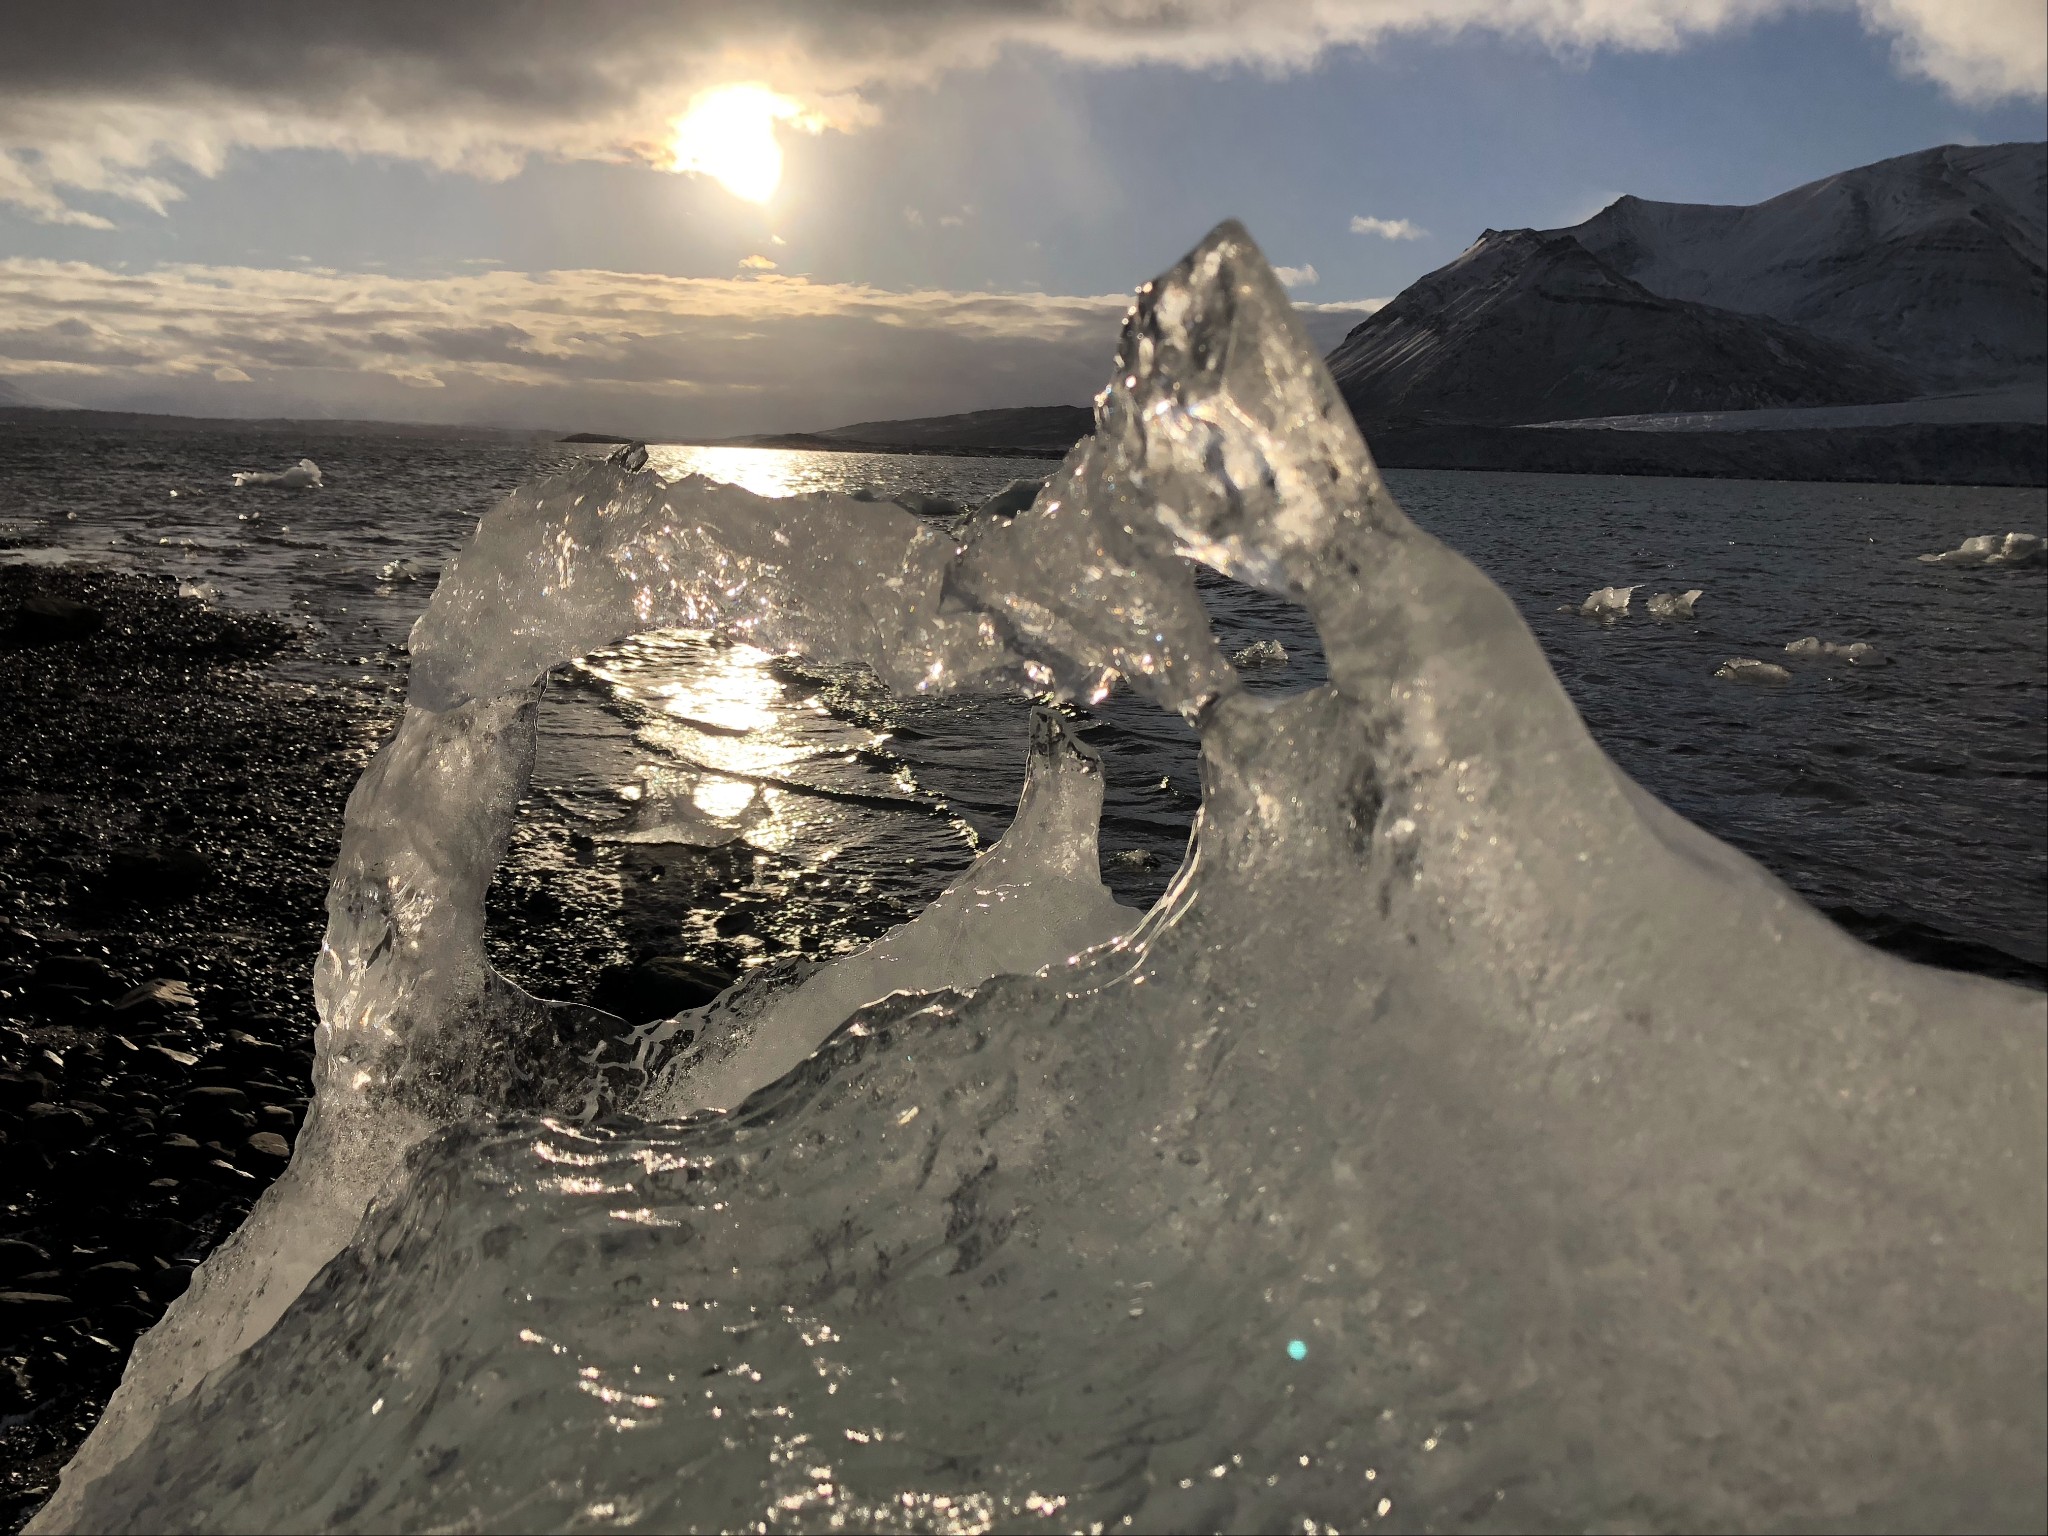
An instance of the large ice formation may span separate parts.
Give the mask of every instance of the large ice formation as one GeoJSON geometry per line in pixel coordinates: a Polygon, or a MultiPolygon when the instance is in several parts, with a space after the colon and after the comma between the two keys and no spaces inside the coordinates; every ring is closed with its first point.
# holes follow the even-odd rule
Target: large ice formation
{"type": "MultiPolygon", "coordinates": [[[[893,506],[825,495],[780,500],[591,462],[511,495],[444,576],[416,633],[409,710],[352,797],[319,970],[318,1098],[291,1169],[151,1336],[37,1529],[1100,1529],[2041,1527],[2045,1497],[2048,1081],[2042,996],[1877,954],[1632,784],[1594,744],[1508,598],[1395,506],[1275,278],[1241,229],[1227,224],[1138,297],[1089,438],[1026,510],[940,530],[893,506]],[[524,997],[485,965],[482,902],[532,756],[538,678],[600,642],[669,625],[871,666],[896,689],[1004,686],[1087,698],[1119,676],[1201,728],[1204,801],[1186,864],[1157,908],[1121,938],[975,984],[938,941],[818,999],[765,987],[733,1027],[800,1010],[766,1074],[847,1009],[820,1047],[731,1109],[654,1122],[590,1100],[594,1067],[560,1042],[624,1024],[524,997]],[[1322,633],[1329,685],[1271,700],[1246,693],[1212,639],[1183,557],[1299,601],[1322,633]]],[[[1006,919],[954,913],[987,944],[1006,919]]],[[[1028,818],[1010,852],[1043,857],[1028,818]]]]}
{"type": "Polygon", "coordinates": [[[321,488],[322,476],[319,467],[310,458],[303,458],[294,465],[282,471],[238,471],[231,476],[234,488],[263,487],[285,489],[321,488]]]}

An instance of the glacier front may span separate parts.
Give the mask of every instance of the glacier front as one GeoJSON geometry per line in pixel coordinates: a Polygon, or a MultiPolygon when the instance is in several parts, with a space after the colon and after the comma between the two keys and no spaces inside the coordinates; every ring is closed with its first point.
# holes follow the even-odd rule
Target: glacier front
{"type": "Polygon", "coordinates": [[[1263,257],[1230,223],[1138,295],[1089,438],[1035,497],[944,526],[847,496],[782,498],[596,462],[515,493],[486,518],[416,630],[409,710],[351,798],[319,972],[318,1098],[290,1169],[137,1351],[119,1394],[33,1529],[1699,1529],[2028,1527],[2048,1523],[2048,1003],[2031,991],[1918,967],[1864,947],[1629,781],[1594,744],[1507,597],[1398,509],[1263,257]],[[1041,715],[1026,811],[955,901],[852,960],[744,988],[704,1011],[732,1048],[662,1055],[680,1037],[521,994],[485,963],[482,902],[532,761],[539,679],[598,644],[668,626],[868,667],[900,691],[999,686],[1085,701],[1121,679],[1201,729],[1203,804],[1186,863],[1162,902],[1130,927],[1094,875],[1090,763],[1041,715]],[[1277,699],[1249,695],[1211,636],[1187,560],[1301,603],[1322,635],[1331,682],[1277,699]]]}

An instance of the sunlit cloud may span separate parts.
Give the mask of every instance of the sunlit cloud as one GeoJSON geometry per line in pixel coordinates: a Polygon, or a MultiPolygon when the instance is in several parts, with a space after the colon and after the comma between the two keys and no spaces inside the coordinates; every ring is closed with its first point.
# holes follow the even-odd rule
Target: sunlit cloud
{"type": "Polygon", "coordinates": [[[1388,219],[1354,214],[1348,223],[1351,233],[1371,235],[1390,241],[1408,241],[1426,238],[1429,233],[1406,218],[1388,219]]]}
{"type": "MultiPolygon", "coordinates": [[[[329,270],[177,265],[130,273],[89,263],[0,258],[0,376],[21,394],[113,409],[304,415],[609,428],[657,437],[816,429],[857,421],[1014,405],[1085,402],[1101,386],[1130,296],[887,289],[860,284],[815,282],[778,273],[712,279],[580,270],[533,273],[484,269],[425,279],[329,270]]],[[[1384,299],[1299,305],[1309,335],[1324,349],[1384,299]]]]}
{"type": "Polygon", "coordinates": [[[1319,281],[1320,275],[1312,264],[1305,264],[1301,266],[1277,266],[1273,269],[1276,276],[1284,287],[1291,289],[1316,285],[1319,281]]]}

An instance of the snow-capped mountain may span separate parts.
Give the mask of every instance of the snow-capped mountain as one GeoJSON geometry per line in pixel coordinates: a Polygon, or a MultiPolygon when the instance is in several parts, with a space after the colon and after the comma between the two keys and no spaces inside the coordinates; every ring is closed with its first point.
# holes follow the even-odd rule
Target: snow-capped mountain
{"type": "Polygon", "coordinates": [[[1861,404],[2038,381],[2048,372],[2048,279],[2044,277],[2048,144],[2023,143],[1975,148],[1946,146],[1844,172],[1752,206],[1689,205],[1624,197],[1585,223],[1559,231],[1489,231],[1455,261],[1421,279],[1347,335],[1328,360],[1361,421],[1532,422],[1607,415],[1861,404]]]}
{"type": "Polygon", "coordinates": [[[1943,146],[1830,176],[1752,206],[1693,205],[1623,197],[1591,219],[1563,231],[1619,273],[1662,296],[1766,316],[1881,353],[1903,366],[1927,389],[1967,388],[2040,377],[2048,357],[2048,143],[2013,143],[1978,147],[1943,146]]]}
{"type": "Polygon", "coordinates": [[[1330,366],[1355,415],[1370,427],[1393,421],[1524,422],[1639,412],[1737,410],[1764,407],[1854,404],[1901,399],[1916,392],[1912,378],[1873,354],[1770,319],[1660,296],[1603,263],[1568,233],[1489,230],[1455,261],[1418,281],[1352,331],[1329,357],[1330,366]]]}

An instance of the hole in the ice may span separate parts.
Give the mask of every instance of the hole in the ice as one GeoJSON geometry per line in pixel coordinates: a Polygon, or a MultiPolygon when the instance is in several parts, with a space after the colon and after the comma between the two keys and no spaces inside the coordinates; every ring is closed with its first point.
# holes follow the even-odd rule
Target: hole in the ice
{"type": "Polygon", "coordinates": [[[919,913],[1009,822],[1021,777],[1029,705],[1003,699],[973,718],[896,699],[864,668],[824,668],[687,631],[640,634],[555,671],[542,701],[534,772],[486,907],[491,961],[511,980],[541,997],[594,1004],[637,1023],[697,1005],[746,972],[794,959],[824,960],[858,947],[919,913]],[[970,771],[929,785],[930,763],[961,753],[963,739],[987,758],[989,794],[970,771]]]}

